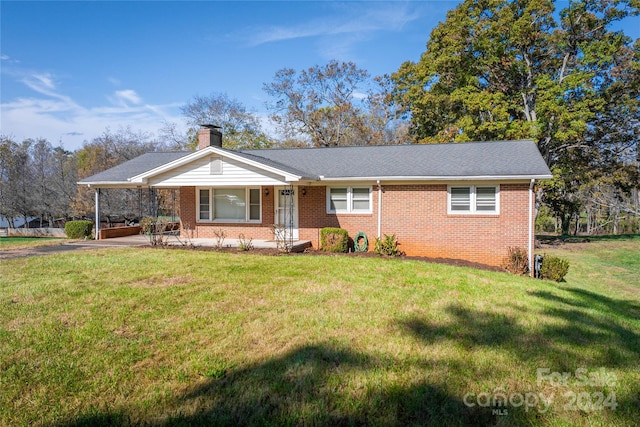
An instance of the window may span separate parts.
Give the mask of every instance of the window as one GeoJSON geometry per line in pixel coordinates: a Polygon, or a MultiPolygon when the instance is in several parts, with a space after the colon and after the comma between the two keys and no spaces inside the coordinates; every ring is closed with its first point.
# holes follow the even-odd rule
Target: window
{"type": "Polygon", "coordinates": [[[209,190],[199,190],[199,219],[204,220],[210,220],[210,203],[209,190]]]}
{"type": "Polygon", "coordinates": [[[259,188],[208,188],[198,190],[199,221],[242,222],[259,222],[261,219],[261,194],[259,188]]]}
{"type": "Polygon", "coordinates": [[[260,189],[254,188],[249,190],[249,221],[259,221],[261,217],[260,191],[260,189]]]}
{"type": "Polygon", "coordinates": [[[455,212],[459,211],[463,212],[470,211],[471,201],[471,187],[454,187],[450,189],[450,210],[455,212]]]}
{"type": "Polygon", "coordinates": [[[476,187],[476,204],[475,202],[476,211],[496,212],[496,194],[497,192],[495,187],[476,187]]]}
{"type": "Polygon", "coordinates": [[[329,190],[330,205],[328,210],[331,212],[348,211],[348,188],[333,188],[329,190]]]}
{"type": "Polygon", "coordinates": [[[371,213],[371,187],[336,187],[327,189],[327,213],[371,213]]]}
{"type": "Polygon", "coordinates": [[[213,213],[214,211],[213,220],[242,221],[246,219],[246,204],[245,189],[213,189],[213,213]]]}
{"type": "Polygon", "coordinates": [[[448,212],[451,214],[461,213],[462,214],[495,214],[499,213],[499,186],[450,186],[448,193],[448,212]]]}

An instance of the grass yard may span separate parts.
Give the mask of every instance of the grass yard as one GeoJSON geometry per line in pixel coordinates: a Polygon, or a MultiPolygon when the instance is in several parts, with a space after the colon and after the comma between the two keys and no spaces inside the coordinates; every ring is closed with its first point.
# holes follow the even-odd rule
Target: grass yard
{"type": "Polygon", "coordinates": [[[53,237],[15,237],[0,237],[0,251],[16,250],[23,249],[60,244],[66,241],[68,239],[53,237]]]}
{"type": "Polygon", "coordinates": [[[557,283],[512,276],[507,274],[405,260],[300,255],[270,256],[181,250],[107,249],[10,260],[1,264],[0,301],[0,425],[188,425],[289,424],[320,425],[366,424],[373,425],[636,425],[640,415],[640,238],[569,245],[546,251],[572,259],[566,282],[557,283]]]}

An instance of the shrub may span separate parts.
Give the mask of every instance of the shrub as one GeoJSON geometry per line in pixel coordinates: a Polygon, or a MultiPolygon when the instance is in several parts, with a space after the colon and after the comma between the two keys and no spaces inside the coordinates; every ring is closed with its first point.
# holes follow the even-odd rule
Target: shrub
{"type": "Polygon", "coordinates": [[[348,233],[345,229],[337,228],[326,227],[326,228],[321,229],[321,242],[322,250],[335,253],[342,252],[347,252],[348,244],[348,233]]]}
{"type": "Polygon", "coordinates": [[[156,223],[152,217],[144,217],[140,222],[141,232],[142,234],[146,234],[148,235],[154,232],[155,228],[154,224],[156,223]]]}
{"type": "Polygon", "coordinates": [[[503,261],[502,266],[507,272],[514,274],[520,275],[524,275],[529,272],[528,261],[528,254],[526,249],[518,247],[508,247],[508,254],[503,261]]]}
{"type": "Polygon", "coordinates": [[[376,237],[374,250],[376,254],[387,256],[399,256],[403,254],[398,247],[399,244],[396,238],[396,234],[390,235],[385,234],[383,239],[376,237]]]}
{"type": "Polygon", "coordinates": [[[93,226],[93,222],[88,220],[76,220],[72,221],[65,222],[65,232],[67,236],[71,239],[84,239],[90,237],[92,234],[93,226]]]}
{"type": "Polygon", "coordinates": [[[163,233],[168,229],[169,222],[166,218],[162,218],[144,217],[140,222],[141,232],[149,237],[150,242],[152,246],[168,246],[168,237],[163,233]]]}
{"type": "Polygon", "coordinates": [[[216,240],[215,248],[218,249],[222,249],[224,245],[224,243],[226,236],[224,229],[220,228],[213,230],[216,240]]]}
{"type": "Polygon", "coordinates": [[[250,251],[254,249],[252,238],[246,239],[244,234],[240,232],[238,240],[238,246],[237,250],[240,251],[250,251]]]}
{"type": "Polygon", "coordinates": [[[292,248],[292,239],[287,238],[288,233],[287,232],[287,226],[280,224],[272,224],[272,230],[274,237],[276,243],[277,249],[282,250],[280,251],[290,252],[292,248]]]}
{"type": "Polygon", "coordinates": [[[543,258],[542,265],[540,271],[540,275],[542,279],[549,279],[558,282],[562,281],[565,276],[568,272],[569,268],[569,264],[568,260],[560,257],[552,256],[546,256],[546,254],[543,258]]]}

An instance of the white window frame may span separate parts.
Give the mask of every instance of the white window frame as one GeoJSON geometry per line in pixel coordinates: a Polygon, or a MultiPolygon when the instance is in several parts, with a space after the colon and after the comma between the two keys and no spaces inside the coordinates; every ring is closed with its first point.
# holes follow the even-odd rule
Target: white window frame
{"type": "Polygon", "coordinates": [[[447,192],[447,213],[451,215],[500,215],[500,184],[454,184],[448,185],[447,192]],[[488,210],[477,210],[477,197],[476,199],[477,188],[495,188],[495,209],[490,211],[488,210]],[[470,206],[469,210],[452,210],[452,196],[451,198],[452,188],[470,188],[470,206]]]}
{"type": "Polygon", "coordinates": [[[262,191],[260,187],[196,187],[196,223],[262,223],[262,209],[263,205],[262,200],[262,191]],[[218,219],[213,218],[213,217],[215,211],[214,206],[214,190],[220,190],[245,189],[245,220],[218,219]],[[201,190],[205,190],[209,192],[209,219],[200,219],[200,194],[201,190]],[[257,190],[259,197],[259,219],[250,219],[250,209],[251,205],[250,200],[250,190],[257,190]]]}
{"type": "Polygon", "coordinates": [[[355,185],[350,186],[328,186],[326,192],[326,201],[327,213],[332,214],[371,214],[373,202],[372,197],[372,187],[364,185],[363,186],[355,185]],[[347,210],[339,209],[331,210],[331,189],[347,189],[347,210]],[[363,209],[353,209],[353,188],[358,189],[368,189],[368,194],[369,208],[365,210],[363,209]]]}

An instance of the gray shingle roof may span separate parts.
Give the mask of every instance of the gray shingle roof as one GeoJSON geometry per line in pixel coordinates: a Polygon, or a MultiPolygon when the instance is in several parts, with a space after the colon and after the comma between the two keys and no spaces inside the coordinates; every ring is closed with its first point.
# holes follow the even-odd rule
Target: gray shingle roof
{"type": "MultiPolygon", "coordinates": [[[[425,145],[359,146],[326,148],[245,150],[231,152],[242,157],[307,179],[402,178],[440,178],[445,179],[479,177],[550,177],[551,173],[533,141],[523,140],[425,145]]],[[[148,153],[81,181],[80,184],[103,183],[127,183],[130,178],[190,154],[189,152],[148,153]]]]}
{"type": "Polygon", "coordinates": [[[271,159],[270,157],[262,154],[258,154],[258,152],[262,153],[277,150],[246,150],[244,151],[233,151],[233,153],[249,160],[255,161],[263,164],[266,166],[270,166],[279,170],[311,180],[315,180],[319,179],[319,175],[311,174],[307,171],[297,168],[298,164],[294,161],[290,163],[285,163],[271,159]]]}
{"type": "Polygon", "coordinates": [[[551,176],[550,172],[534,142],[529,140],[503,141],[422,145],[358,146],[327,148],[253,150],[243,152],[263,157],[281,164],[294,166],[310,175],[322,176],[326,178],[387,177],[459,177],[522,176],[551,176]]]}
{"type": "Polygon", "coordinates": [[[79,184],[116,183],[128,183],[128,179],[132,177],[151,170],[155,168],[190,154],[192,152],[152,152],[141,155],[112,168],[106,170],[95,175],[86,178],[80,181],[79,184]]]}

